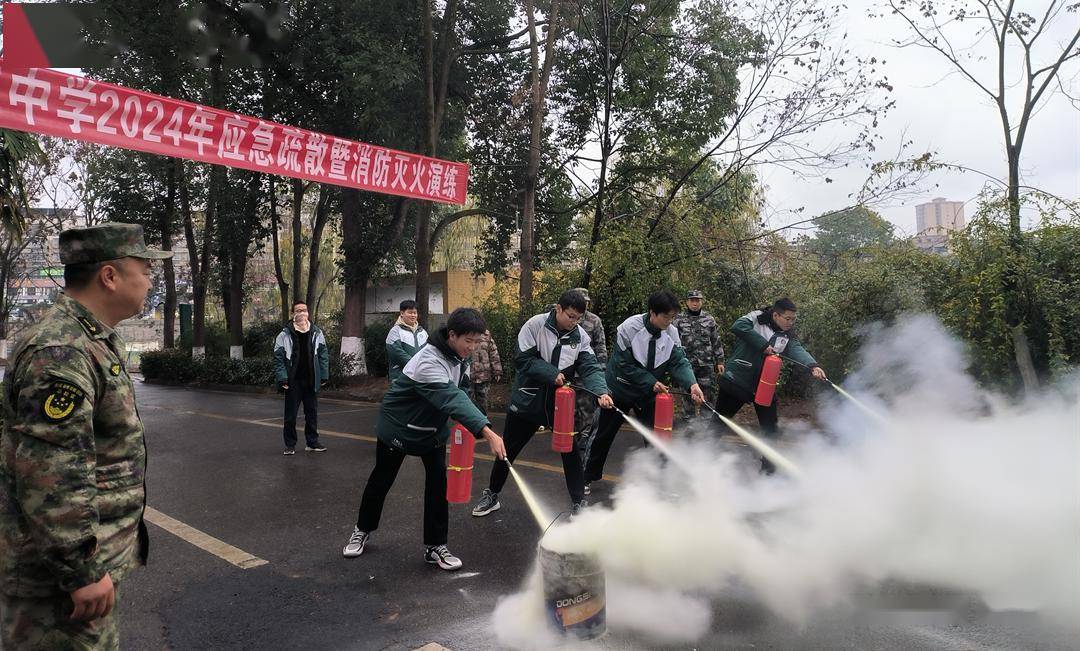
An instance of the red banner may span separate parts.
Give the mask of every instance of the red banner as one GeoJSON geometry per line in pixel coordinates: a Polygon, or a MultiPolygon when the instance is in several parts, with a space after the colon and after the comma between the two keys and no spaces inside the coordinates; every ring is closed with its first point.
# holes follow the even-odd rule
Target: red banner
{"type": "Polygon", "coordinates": [[[114,85],[46,68],[9,69],[0,65],[0,127],[92,142],[100,144],[378,192],[454,204],[466,203],[468,165],[361,143],[114,85]]]}

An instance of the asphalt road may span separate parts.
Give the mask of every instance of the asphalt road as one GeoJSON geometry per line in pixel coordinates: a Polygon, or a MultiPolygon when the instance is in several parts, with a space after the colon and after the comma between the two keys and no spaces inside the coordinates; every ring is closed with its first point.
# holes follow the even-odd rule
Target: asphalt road
{"type": "MultiPolygon", "coordinates": [[[[376,405],[322,400],[319,426],[329,451],[282,456],[280,397],[139,385],[138,396],[149,448],[148,503],[152,510],[150,565],[134,573],[121,588],[122,647],[132,649],[416,649],[432,643],[456,650],[499,648],[491,628],[491,613],[500,596],[517,592],[531,568],[539,532],[511,481],[501,497],[503,509],[485,518],[471,518],[466,505],[451,505],[450,548],[465,562],[462,571],[449,574],[423,562],[421,539],[423,464],[408,459],[387,501],[382,525],[362,557],[343,560],[340,551],[353,527],[363,485],[373,464],[376,405]]],[[[715,599],[711,633],[694,645],[669,648],[962,649],[1076,649],[1080,630],[1049,627],[1034,613],[991,613],[974,598],[915,589],[871,594],[859,611],[822,617],[800,628],[774,617],[750,597],[733,590],[715,599]]],[[[543,438],[526,449],[518,466],[534,490],[553,506],[568,502],[559,462],[543,438]]],[[[617,649],[660,648],[654,643],[614,631],[589,647],[617,649]]],[[[607,469],[616,476],[637,437],[628,433],[619,436],[607,469]]],[[[473,496],[486,484],[491,461],[477,460],[473,496]]],[[[610,481],[593,491],[599,500],[610,494],[610,481]]]]}

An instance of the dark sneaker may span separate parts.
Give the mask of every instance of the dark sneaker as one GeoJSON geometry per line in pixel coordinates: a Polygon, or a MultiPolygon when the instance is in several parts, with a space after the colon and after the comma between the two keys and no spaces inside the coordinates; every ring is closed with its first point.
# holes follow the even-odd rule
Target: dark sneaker
{"type": "Polygon", "coordinates": [[[425,561],[430,564],[436,564],[441,568],[448,571],[454,571],[462,568],[462,561],[456,557],[448,550],[446,545],[438,545],[440,546],[427,547],[425,553],[425,561]]]}
{"type": "Polygon", "coordinates": [[[305,446],[305,450],[309,452],[324,452],[328,449],[320,443],[318,443],[313,446],[305,446]]]}
{"type": "Polygon", "coordinates": [[[288,447],[284,450],[283,455],[288,456],[295,455],[295,449],[290,447],[288,447]]]}
{"type": "Polygon", "coordinates": [[[763,456],[759,458],[761,463],[759,473],[765,475],[773,475],[777,469],[773,463],[763,456]]]}
{"type": "Polygon", "coordinates": [[[363,553],[366,543],[370,539],[370,534],[359,530],[358,527],[354,527],[353,533],[351,535],[347,544],[343,549],[343,556],[347,558],[357,557],[363,553]]]}
{"type": "Polygon", "coordinates": [[[581,501],[573,503],[571,509],[571,516],[579,515],[582,510],[586,508],[588,504],[587,500],[583,499],[581,501]]]}
{"type": "Polygon", "coordinates": [[[498,494],[491,491],[490,488],[484,488],[482,494],[481,498],[472,511],[472,515],[479,517],[484,516],[492,512],[500,509],[501,505],[498,499],[498,494]]]}
{"type": "Polygon", "coordinates": [[[587,495],[591,495],[591,483],[587,481],[584,485],[584,495],[589,496],[587,495]]]}

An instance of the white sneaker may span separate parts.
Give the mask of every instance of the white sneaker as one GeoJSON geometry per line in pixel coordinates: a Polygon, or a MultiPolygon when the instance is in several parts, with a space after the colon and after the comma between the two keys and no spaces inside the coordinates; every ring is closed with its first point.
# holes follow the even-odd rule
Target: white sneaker
{"type": "Polygon", "coordinates": [[[436,564],[441,568],[448,571],[454,571],[462,568],[462,561],[451,554],[445,544],[440,546],[427,547],[425,553],[425,562],[432,564],[436,564]]]}
{"type": "Polygon", "coordinates": [[[481,517],[486,515],[501,508],[497,493],[493,493],[489,488],[484,488],[482,494],[482,496],[480,500],[471,512],[473,516],[481,517]]]}
{"type": "Polygon", "coordinates": [[[343,549],[343,556],[347,558],[351,558],[359,556],[363,553],[366,543],[370,537],[369,533],[361,531],[355,526],[347,544],[343,549]]]}

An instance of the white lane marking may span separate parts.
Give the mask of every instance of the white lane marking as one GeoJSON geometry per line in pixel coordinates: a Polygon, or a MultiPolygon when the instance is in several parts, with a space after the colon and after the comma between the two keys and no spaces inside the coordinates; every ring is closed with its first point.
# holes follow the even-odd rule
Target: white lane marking
{"type": "Polygon", "coordinates": [[[242,569],[248,569],[268,564],[267,560],[259,558],[169,516],[151,507],[147,506],[145,510],[145,520],[169,532],[185,541],[226,561],[242,569]]]}

